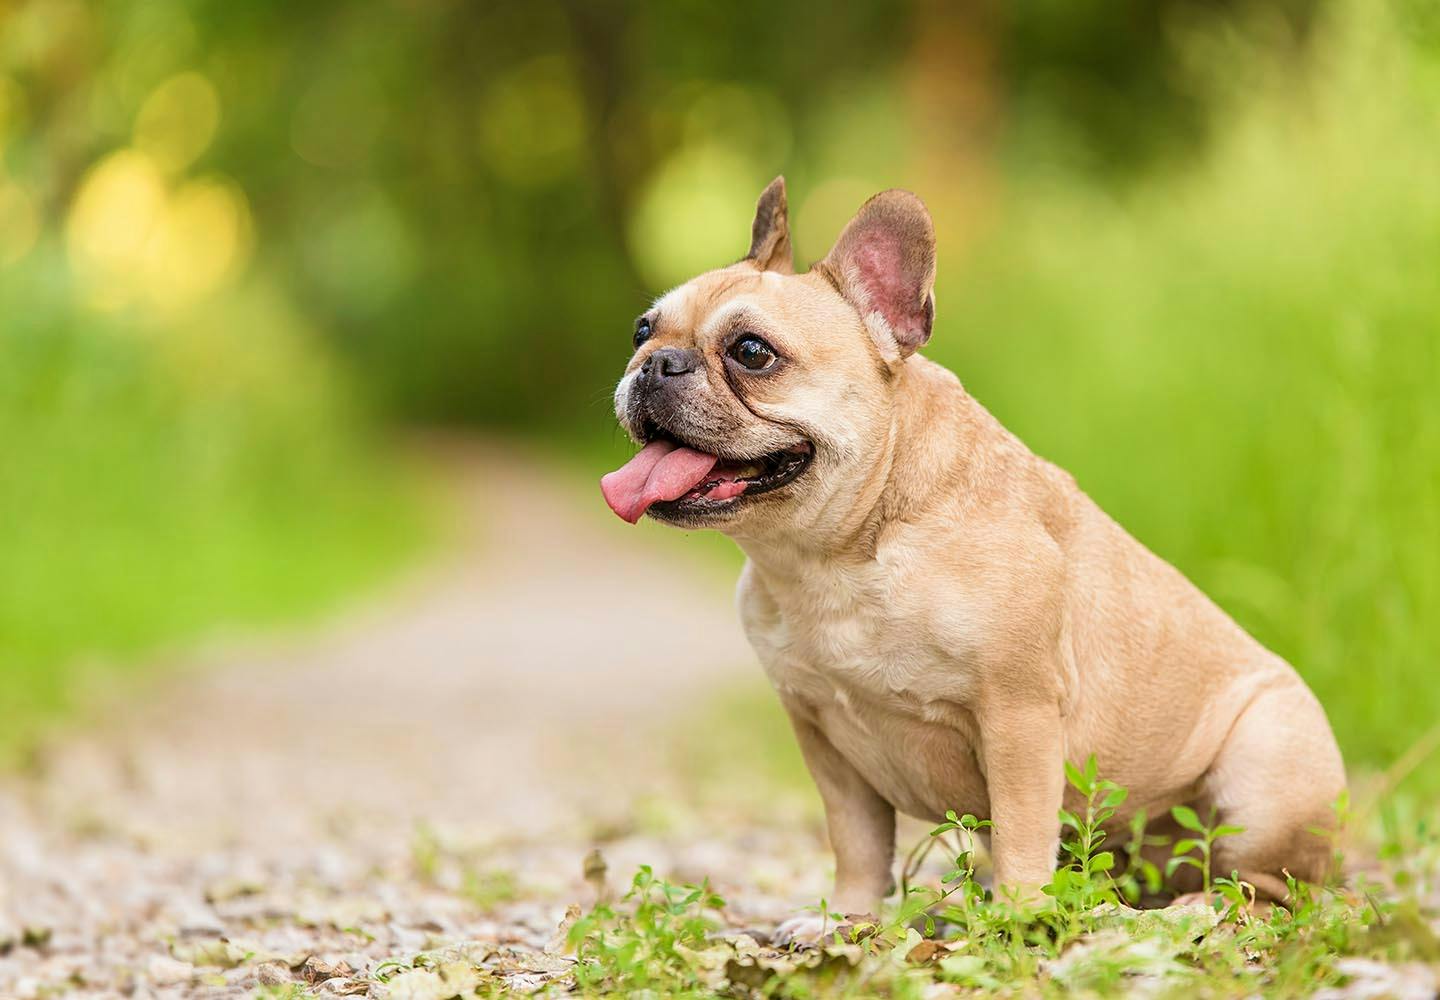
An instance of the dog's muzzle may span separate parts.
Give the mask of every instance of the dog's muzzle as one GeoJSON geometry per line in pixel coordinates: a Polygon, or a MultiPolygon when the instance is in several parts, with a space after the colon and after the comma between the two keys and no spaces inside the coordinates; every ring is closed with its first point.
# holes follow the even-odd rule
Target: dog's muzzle
{"type": "Polygon", "coordinates": [[[675,425],[683,407],[683,395],[702,363],[699,353],[689,349],[666,347],[652,352],[637,371],[627,394],[627,413],[629,426],[638,430],[650,423],[669,428],[675,425]]]}

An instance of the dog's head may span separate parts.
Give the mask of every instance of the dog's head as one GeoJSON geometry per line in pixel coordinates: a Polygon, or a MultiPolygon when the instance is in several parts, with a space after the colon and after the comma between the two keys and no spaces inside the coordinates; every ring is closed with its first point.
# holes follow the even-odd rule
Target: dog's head
{"type": "Polygon", "coordinates": [[[643,449],[628,464],[602,480],[606,500],[618,515],[634,523],[645,513],[674,525],[715,527],[732,534],[751,534],[766,526],[810,527],[855,498],[849,491],[870,480],[892,432],[893,399],[904,361],[929,338],[933,318],[934,234],[927,210],[915,195],[892,189],[864,203],[823,261],[804,274],[793,273],[784,181],[777,177],[759,198],[749,253],[739,263],[698,276],[664,295],[636,321],[635,352],[615,392],[617,418],[643,449]]]}

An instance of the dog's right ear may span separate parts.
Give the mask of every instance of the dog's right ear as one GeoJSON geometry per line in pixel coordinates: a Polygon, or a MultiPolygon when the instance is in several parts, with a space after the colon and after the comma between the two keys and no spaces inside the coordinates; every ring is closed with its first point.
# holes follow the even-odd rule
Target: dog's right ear
{"type": "Polygon", "coordinates": [[[921,199],[909,192],[892,188],[869,199],[846,226],[825,259],[816,265],[857,310],[885,360],[894,365],[928,342],[934,318],[935,238],[932,221],[921,199]]]}
{"type": "Polygon", "coordinates": [[[793,272],[793,258],[788,223],[788,211],[784,175],[775,178],[763,191],[758,201],[752,227],[751,245],[745,259],[754,262],[760,269],[788,274],[793,272]]]}

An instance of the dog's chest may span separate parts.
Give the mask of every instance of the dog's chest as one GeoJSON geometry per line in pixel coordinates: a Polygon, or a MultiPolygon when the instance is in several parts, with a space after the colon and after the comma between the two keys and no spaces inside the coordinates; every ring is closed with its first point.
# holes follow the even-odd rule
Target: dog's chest
{"type": "Polygon", "coordinates": [[[907,582],[893,573],[850,568],[798,574],[784,581],[742,580],[740,603],[746,631],[773,685],[786,701],[804,706],[832,743],[877,789],[904,812],[924,816],[956,807],[979,813],[985,809],[983,782],[974,764],[974,722],[969,710],[974,680],[964,654],[963,615],[954,607],[914,593],[896,594],[907,582]]]}

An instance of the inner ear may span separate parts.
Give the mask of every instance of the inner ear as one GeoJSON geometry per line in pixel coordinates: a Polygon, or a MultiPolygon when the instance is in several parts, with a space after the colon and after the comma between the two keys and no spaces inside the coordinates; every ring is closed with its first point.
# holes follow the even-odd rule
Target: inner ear
{"type": "Polygon", "coordinates": [[[842,294],[856,307],[887,360],[901,360],[929,341],[934,317],[935,240],[932,221],[920,198],[908,192],[891,189],[870,199],[847,225],[822,264],[842,294]]]}
{"type": "Polygon", "coordinates": [[[784,177],[778,175],[763,191],[758,201],[752,227],[751,244],[745,259],[753,262],[761,269],[788,274],[793,272],[793,258],[788,223],[788,210],[784,177]]]}

